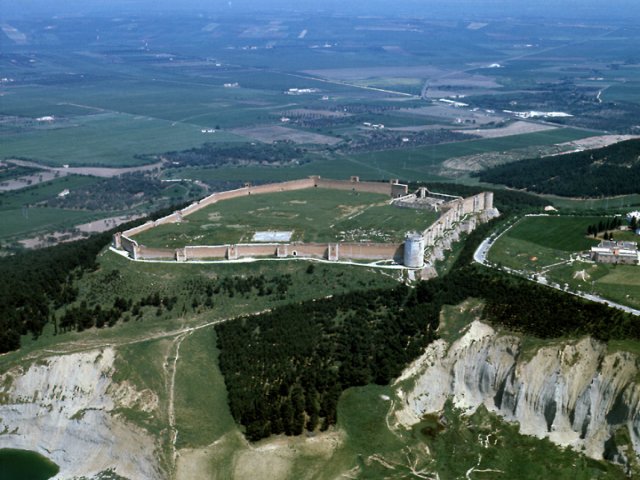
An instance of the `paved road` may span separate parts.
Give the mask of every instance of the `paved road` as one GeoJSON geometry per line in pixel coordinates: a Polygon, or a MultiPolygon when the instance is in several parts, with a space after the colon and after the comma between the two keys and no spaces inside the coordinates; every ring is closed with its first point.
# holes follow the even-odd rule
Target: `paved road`
{"type": "Polygon", "coordinates": [[[490,262],[487,258],[489,252],[494,243],[517,222],[516,221],[499,234],[490,236],[483,240],[474,253],[473,257],[474,261],[487,267],[499,269],[508,273],[522,277],[526,279],[551,288],[595,302],[604,304],[610,307],[615,308],[640,317],[640,310],[614,302],[596,295],[583,292],[566,290],[560,284],[548,282],[544,276],[537,276],[535,279],[531,278],[527,272],[513,269],[506,267],[500,267],[490,262]]]}

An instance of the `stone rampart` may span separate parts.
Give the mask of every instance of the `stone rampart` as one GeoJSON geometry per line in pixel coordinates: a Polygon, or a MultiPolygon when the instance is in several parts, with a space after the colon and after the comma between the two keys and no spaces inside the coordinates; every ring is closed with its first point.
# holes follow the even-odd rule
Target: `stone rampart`
{"type": "Polygon", "coordinates": [[[162,248],[138,247],[137,258],[144,259],[175,259],[179,261],[214,259],[272,258],[310,258],[329,259],[329,250],[334,249],[331,260],[383,260],[390,259],[401,260],[403,252],[403,244],[353,243],[304,243],[274,244],[251,244],[200,246],[190,246],[175,250],[162,248]]]}
{"type": "Polygon", "coordinates": [[[184,256],[185,260],[210,259],[223,259],[226,257],[228,246],[226,245],[214,245],[210,246],[188,246],[184,248],[184,256]]]}
{"type": "MultiPolygon", "coordinates": [[[[250,195],[291,191],[317,187],[325,189],[347,190],[383,194],[395,198],[407,195],[408,187],[394,180],[388,183],[376,182],[360,182],[358,177],[353,177],[349,180],[334,180],[311,177],[306,179],[256,186],[249,186],[225,192],[217,192],[177,212],[114,235],[114,247],[126,250],[133,259],[160,259],[181,261],[212,259],[226,259],[231,260],[254,257],[263,258],[318,258],[332,261],[349,260],[392,260],[402,264],[404,243],[378,244],[374,243],[263,243],[230,245],[188,246],[177,249],[143,247],[130,237],[162,224],[179,222],[186,216],[219,201],[250,195]]],[[[493,192],[483,192],[472,197],[455,199],[446,203],[439,218],[422,232],[427,260],[442,259],[444,250],[451,248],[452,243],[458,240],[460,233],[472,231],[478,222],[485,221],[498,214],[493,208],[493,192]]]]}
{"type": "Polygon", "coordinates": [[[291,244],[287,246],[287,250],[288,258],[296,257],[327,258],[328,258],[329,243],[300,243],[298,244],[291,244]]]}
{"type": "Polygon", "coordinates": [[[123,234],[120,237],[119,241],[122,249],[128,252],[130,257],[136,259],[139,253],[138,251],[139,247],[136,241],[129,238],[123,234]]]}
{"type": "Polygon", "coordinates": [[[406,195],[408,191],[408,186],[406,185],[395,183],[373,182],[363,182],[356,179],[350,180],[342,180],[324,179],[320,177],[311,177],[315,182],[315,186],[319,188],[323,188],[339,190],[347,190],[351,191],[383,194],[394,198],[398,196],[406,195]]]}
{"type": "Polygon", "coordinates": [[[242,244],[240,245],[236,245],[237,258],[256,257],[275,257],[278,245],[279,244],[242,244]]]}
{"type": "Polygon", "coordinates": [[[141,233],[150,229],[154,227],[154,222],[152,221],[148,221],[143,224],[132,228],[123,232],[123,235],[130,237],[141,233]]]}
{"type": "Polygon", "coordinates": [[[299,190],[311,188],[315,186],[314,178],[303,179],[284,182],[273,184],[269,184],[254,186],[248,186],[233,190],[222,192],[217,192],[210,195],[197,202],[186,207],[180,211],[182,216],[186,216],[215,203],[222,200],[227,200],[253,194],[260,194],[299,190]]]}
{"type": "Polygon", "coordinates": [[[144,246],[139,246],[137,258],[144,259],[158,259],[175,260],[175,249],[163,248],[152,248],[144,246]]]}
{"type": "Polygon", "coordinates": [[[153,227],[161,225],[172,223],[176,223],[182,221],[182,217],[181,213],[177,212],[175,212],[171,214],[161,218],[153,222],[154,223],[153,227]]]}
{"type": "Polygon", "coordinates": [[[338,253],[339,259],[358,260],[383,260],[392,259],[397,261],[402,260],[404,248],[403,243],[393,244],[359,243],[340,243],[338,253]]]}

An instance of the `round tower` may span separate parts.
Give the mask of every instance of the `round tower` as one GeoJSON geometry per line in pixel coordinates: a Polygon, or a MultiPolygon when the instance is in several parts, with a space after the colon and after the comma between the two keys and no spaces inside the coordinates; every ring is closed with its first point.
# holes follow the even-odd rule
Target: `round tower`
{"type": "Polygon", "coordinates": [[[424,237],[418,233],[408,233],[404,243],[404,265],[411,268],[422,268],[424,265],[424,237]]]}

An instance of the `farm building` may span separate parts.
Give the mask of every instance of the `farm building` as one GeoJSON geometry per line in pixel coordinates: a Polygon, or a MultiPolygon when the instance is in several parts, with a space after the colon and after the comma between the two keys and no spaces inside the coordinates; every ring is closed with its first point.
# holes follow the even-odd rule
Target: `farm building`
{"type": "Polygon", "coordinates": [[[640,264],[640,254],[636,242],[620,241],[603,241],[596,247],[591,247],[591,259],[597,262],[615,264],[625,264],[636,265],[640,264]]]}

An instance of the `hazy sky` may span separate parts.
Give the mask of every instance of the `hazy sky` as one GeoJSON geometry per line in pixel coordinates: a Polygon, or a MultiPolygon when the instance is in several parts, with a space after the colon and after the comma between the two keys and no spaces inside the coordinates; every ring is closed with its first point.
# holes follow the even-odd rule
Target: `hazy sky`
{"type": "Polygon", "coordinates": [[[0,0],[0,19],[28,15],[43,15],[84,13],[127,13],[172,11],[212,13],[221,12],[248,13],[252,11],[294,10],[303,11],[319,11],[341,13],[382,15],[383,14],[401,15],[465,17],[472,16],[534,16],[595,19],[602,17],[626,18],[630,20],[640,17],[640,0],[320,0],[144,0],[0,0]]]}

